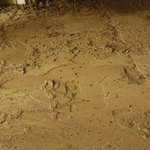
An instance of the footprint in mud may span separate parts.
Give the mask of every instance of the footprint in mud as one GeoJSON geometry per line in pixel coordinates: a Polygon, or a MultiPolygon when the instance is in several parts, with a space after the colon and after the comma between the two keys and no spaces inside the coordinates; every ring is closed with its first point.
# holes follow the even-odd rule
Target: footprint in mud
{"type": "Polygon", "coordinates": [[[124,76],[127,77],[127,78],[130,83],[134,83],[140,85],[144,83],[145,82],[145,78],[143,74],[140,72],[135,64],[133,64],[129,66],[126,66],[122,69],[124,69],[124,76]]]}
{"type": "Polygon", "coordinates": [[[0,112],[0,124],[9,123],[16,120],[21,118],[23,113],[23,110],[17,109],[15,110],[14,111],[10,113],[6,113],[0,112]]]}
{"type": "Polygon", "coordinates": [[[29,55],[28,62],[29,66],[33,68],[40,68],[40,64],[41,62],[40,57],[41,53],[39,49],[37,48],[33,48],[33,50],[31,54],[29,55]]]}
{"type": "Polygon", "coordinates": [[[2,59],[0,59],[0,75],[5,72],[6,68],[6,61],[2,59]]]}
{"type": "Polygon", "coordinates": [[[51,92],[53,88],[54,84],[54,81],[50,80],[45,80],[45,82],[44,87],[43,87],[46,93],[50,100],[54,98],[54,95],[52,95],[52,92],[51,92]]]}
{"type": "Polygon", "coordinates": [[[4,113],[0,113],[0,124],[3,124],[7,119],[7,115],[4,113]]]}
{"type": "Polygon", "coordinates": [[[147,112],[140,114],[132,116],[128,116],[128,115],[123,117],[123,115],[120,119],[119,117],[119,124],[122,126],[120,127],[126,128],[133,129],[133,131],[134,131],[139,135],[143,137],[145,139],[149,139],[150,137],[150,111],[147,111],[147,112]]]}
{"type": "Polygon", "coordinates": [[[73,81],[71,82],[67,81],[69,82],[64,83],[52,80],[46,80],[43,87],[42,87],[48,97],[50,101],[50,109],[53,111],[67,107],[69,107],[70,110],[72,110],[72,105],[75,105],[76,101],[76,100],[80,100],[80,98],[78,97],[80,90],[78,86],[79,85],[76,85],[73,81]]]}

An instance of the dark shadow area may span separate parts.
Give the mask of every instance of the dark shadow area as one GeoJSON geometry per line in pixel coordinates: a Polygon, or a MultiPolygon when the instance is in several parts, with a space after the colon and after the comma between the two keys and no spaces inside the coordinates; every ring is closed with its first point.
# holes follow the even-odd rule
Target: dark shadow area
{"type": "Polygon", "coordinates": [[[111,11],[111,10],[116,12],[119,13],[133,13],[139,11],[150,11],[150,0],[51,0],[50,2],[50,6],[54,6],[60,8],[64,8],[64,10],[74,10],[79,11],[83,9],[81,8],[87,8],[93,11],[100,11],[105,9],[106,10],[111,11]]]}
{"type": "MultiPolygon", "coordinates": [[[[142,11],[150,11],[150,0],[50,0],[50,5],[46,8],[49,10],[56,10],[61,12],[64,11],[64,13],[70,11],[74,11],[79,12],[84,8],[86,8],[90,10],[96,11],[100,12],[99,11],[106,9],[104,10],[113,11],[114,11],[118,13],[132,13],[142,11]]],[[[6,9],[7,6],[1,5],[0,9],[6,9]]],[[[18,8],[23,8],[21,7],[27,8],[27,6],[18,6],[18,8]]],[[[37,7],[37,9],[44,8],[42,7],[37,7]]],[[[14,5],[10,6],[13,7],[14,7],[14,5]]],[[[34,6],[35,8],[35,5],[34,6]]]]}
{"type": "Polygon", "coordinates": [[[109,10],[113,10],[119,13],[133,13],[137,11],[146,11],[144,10],[150,11],[150,0],[66,0],[70,3],[74,3],[77,7],[81,8],[82,7],[87,7],[95,9],[100,9],[104,8],[109,10]]]}
{"type": "Polygon", "coordinates": [[[106,8],[111,9],[117,12],[122,13],[132,13],[137,11],[141,11],[150,10],[150,1],[148,0],[102,0],[102,3],[106,8]]]}

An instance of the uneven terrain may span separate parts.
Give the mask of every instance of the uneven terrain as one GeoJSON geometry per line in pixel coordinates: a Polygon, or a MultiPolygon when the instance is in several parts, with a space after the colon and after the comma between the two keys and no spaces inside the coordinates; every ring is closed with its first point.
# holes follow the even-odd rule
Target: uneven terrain
{"type": "Polygon", "coordinates": [[[115,0],[110,4],[104,1],[72,2],[65,3],[58,1],[47,8],[43,8],[37,9],[33,7],[9,7],[0,9],[0,150],[150,150],[150,8],[147,1],[123,1],[115,2],[115,0]]]}

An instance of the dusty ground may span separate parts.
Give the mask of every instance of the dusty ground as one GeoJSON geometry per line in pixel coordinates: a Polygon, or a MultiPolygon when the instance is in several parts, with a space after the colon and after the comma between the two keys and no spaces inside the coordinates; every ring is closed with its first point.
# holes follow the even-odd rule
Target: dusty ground
{"type": "Polygon", "coordinates": [[[150,150],[150,12],[148,3],[140,1],[130,1],[123,3],[119,2],[108,4],[110,3],[99,2],[87,3],[81,2],[64,4],[59,1],[55,4],[51,4],[50,8],[37,10],[33,10],[27,7],[1,9],[0,14],[0,150],[150,150]]]}

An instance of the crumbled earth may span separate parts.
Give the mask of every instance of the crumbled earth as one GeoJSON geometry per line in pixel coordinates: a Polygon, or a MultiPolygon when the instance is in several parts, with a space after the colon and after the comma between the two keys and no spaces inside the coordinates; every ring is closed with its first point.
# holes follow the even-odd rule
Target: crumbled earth
{"type": "Polygon", "coordinates": [[[35,6],[24,6],[0,8],[0,150],[150,150],[150,5],[148,0],[106,1],[69,1],[67,2],[58,0],[51,2],[49,7],[37,9],[35,6]]]}

